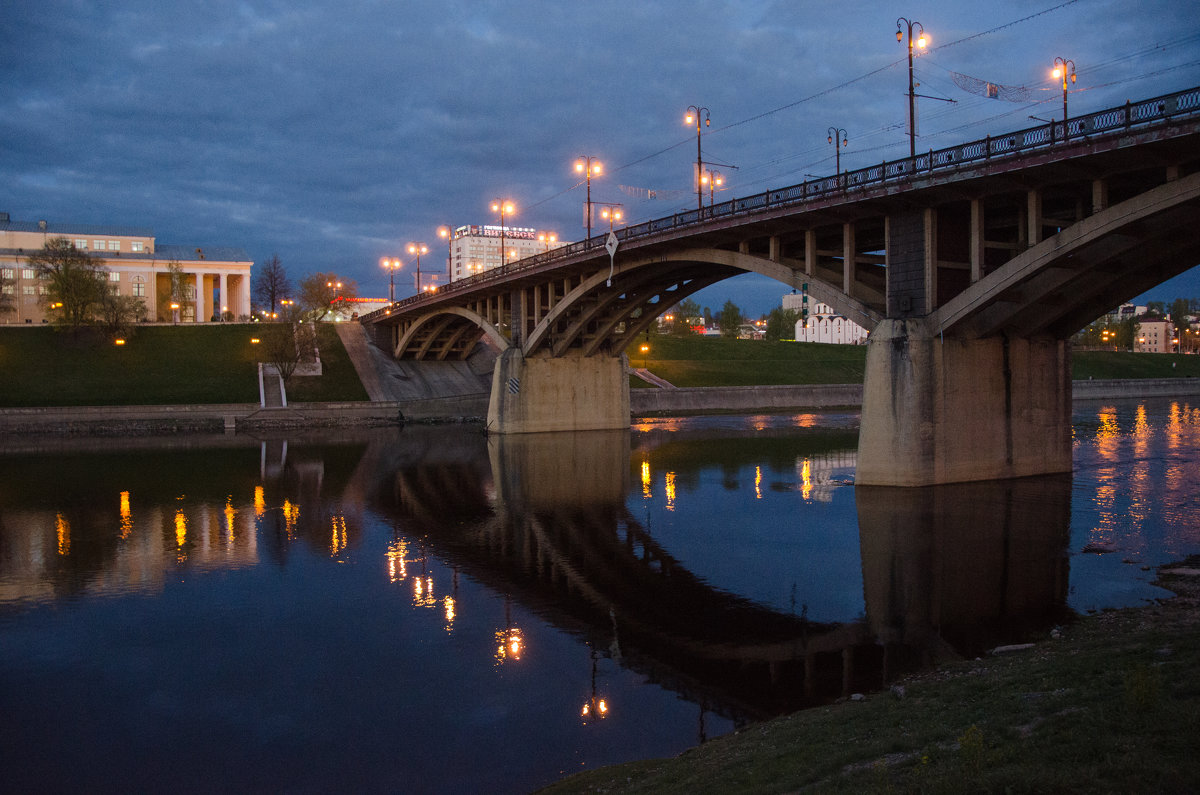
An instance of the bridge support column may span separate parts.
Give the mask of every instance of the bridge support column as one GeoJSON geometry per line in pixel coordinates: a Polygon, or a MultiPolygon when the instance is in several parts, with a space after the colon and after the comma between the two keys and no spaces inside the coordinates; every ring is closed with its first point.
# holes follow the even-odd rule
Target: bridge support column
{"type": "Polygon", "coordinates": [[[628,428],[630,424],[630,403],[626,356],[570,356],[559,358],[525,358],[520,349],[510,348],[502,353],[495,366],[487,421],[488,431],[496,433],[602,430],[628,428]]]}
{"type": "Polygon", "coordinates": [[[1070,472],[1072,465],[1070,353],[1067,342],[1048,338],[1017,339],[993,338],[966,340],[940,337],[925,319],[887,319],[873,330],[868,349],[856,481],[863,485],[920,486],[1070,472]]]}

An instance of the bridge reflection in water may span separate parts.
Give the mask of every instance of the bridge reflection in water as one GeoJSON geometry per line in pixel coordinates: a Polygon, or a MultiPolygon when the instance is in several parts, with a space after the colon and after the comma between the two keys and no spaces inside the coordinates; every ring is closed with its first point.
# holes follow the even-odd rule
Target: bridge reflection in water
{"type": "MultiPolygon", "coordinates": [[[[858,487],[855,491],[859,519],[866,616],[851,623],[818,622],[712,586],[682,564],[630,511],[631,488],[650,449],[640,444],[641,459],[632,462],[629,431],[594,431],[456,438],[453,448],[440,443],[370,446],[356,472],[371,479],[361,496],[410,540],[418,536],[440,558],[558,626],[583,636],[592,650],[593,674],[597,655],[610,658],[700,705],[701,737],[706,710],[743,722],[883,687],[898,676],[943,658],[977,655],[989,646],[1022,641],[1043,633],[1064,616],[1068,584],[1069,476],[924,488],[858,487]]],[[[799,516],[780,516],[780,523],[799,522],[799,516]]]]}

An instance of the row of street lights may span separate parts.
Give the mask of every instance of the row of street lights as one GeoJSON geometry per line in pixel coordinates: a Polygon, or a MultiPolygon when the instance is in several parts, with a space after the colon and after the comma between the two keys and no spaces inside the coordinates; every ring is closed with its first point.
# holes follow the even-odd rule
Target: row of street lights
{"type": "MultiPolygon", "coordinates": [[[[910,140],[910,157],[915,157],[916,98],[914,72],[914,51],[925,49],[929,41],[921,22],[899,16],[895,35],[898,42],[907,42],[908,80],[908,136],[910,140]]],[[[703,210],[703,193],[706,186],[710,195],[710,205],[714,204],[714,191],[725,182],[720,172],[705,169],[702,151],[702,129],[711,126],[711,109],[698,105],[689,105],[685,117],[685,124],[694,125],[697,139],[696,184],[698,210],[703,210]]],[[[595,156],[587,155],[578,157],[574,167],[576,172],[584,174],[586,187],[585,220],[587,239],[592,237],[593,203],[591,197],[591,179],[603,173],[603,166],[595,156]]],[[[1075,63],[1070,60],[1056,56],[1052,75],[1061,79],[1063,95],[1063,120],[1065,141],[1068,118],[1068,85],[1076,82],[1075,63]]],[[[506,218],[516,212],[512,200],[496,198],[491,205],[492,211],[500,216],[501,263],[506,262],[506,218]]],[[[840,157],[841,148],[848,146],[848,135],[846,129],[830,126],[826,140],[835,147],[835,173],[841,174],[840,157]]],[[[603,204],[600,217],[609,221],[610,232],[615,222],[623,217],[620,204],[603,204]]],[[[429,251],[424,245],[409,243],[409,253],[417,256],[417,290],[421,292],[419,254],[429,251]]],[[[383,259],[382,264],[391,271],[402,266],[400,260],[383,259]]],[[[450,246],[451,235],[449,227],[438,228],[438,233],[450,246]]],[[[541,235],[538,239],[546,244],[546,250],[558,239],[554,236],[541,235]]],[[[394,283],[389,298],[394,301],[394,283]]]]}

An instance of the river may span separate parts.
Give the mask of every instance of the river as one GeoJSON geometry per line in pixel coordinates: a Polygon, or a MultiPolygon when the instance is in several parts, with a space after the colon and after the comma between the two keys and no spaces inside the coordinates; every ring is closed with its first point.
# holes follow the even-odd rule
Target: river
{"type": "Polygon", "coordinates": [[[630,432],[486,437],[474,426],[139,439],[9,439],[0,445],[0,571],[0,783],[10,790],[525,792],[575,771],[632,759],[669,755],[772,715],[879,688],[921,666],[1035,638],[1087,612],[1142,603],[1167,595],[1150,584],[1154,566],[1200,550],[1200,401],[1163,400],[1076,403],[1073,475],[926,489],[854,488],[857,412],[639,420],[630,432]]]}

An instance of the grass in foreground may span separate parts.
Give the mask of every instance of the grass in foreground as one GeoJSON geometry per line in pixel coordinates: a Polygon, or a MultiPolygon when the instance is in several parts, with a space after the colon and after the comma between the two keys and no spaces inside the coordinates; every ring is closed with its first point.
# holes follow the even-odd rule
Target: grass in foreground
{"type": "MultiPolygon", "coordinates": [[[[251,342],[256,327],[251,324],[205,324],[201,326],[139,326],[121,347],[102,337],[75,337],[52,328],[0,328],[0,406],[168,405],[175,404],[256,403],[259,399],[257,380],[258,349],[251,342]]],[[[365,400],[366,395],[333,328],[322,327],[320,341],[326,376],[307,380],[314,383],[288,388],[290,401],[365,400]]]]}
{"type": "Polygon", "coordinates": [[[1164,569],[1164,584],[1182,594],[1164,605],[1110,612],[1085,618],[1031,650],[950,665],[905,682],[903,698],[892,692],[786,716],[707,743],[672,759],[643,761],[579,774],[546,789],[551,793],[616,791],[665,793],[814,791],[819,792],[1194,792],[1200,790],[1200,762],[1195,755],[1200,734],[1200,681],[1193,675],[1200,660],[1200,576],[1173,577],[1164,569]]]}

